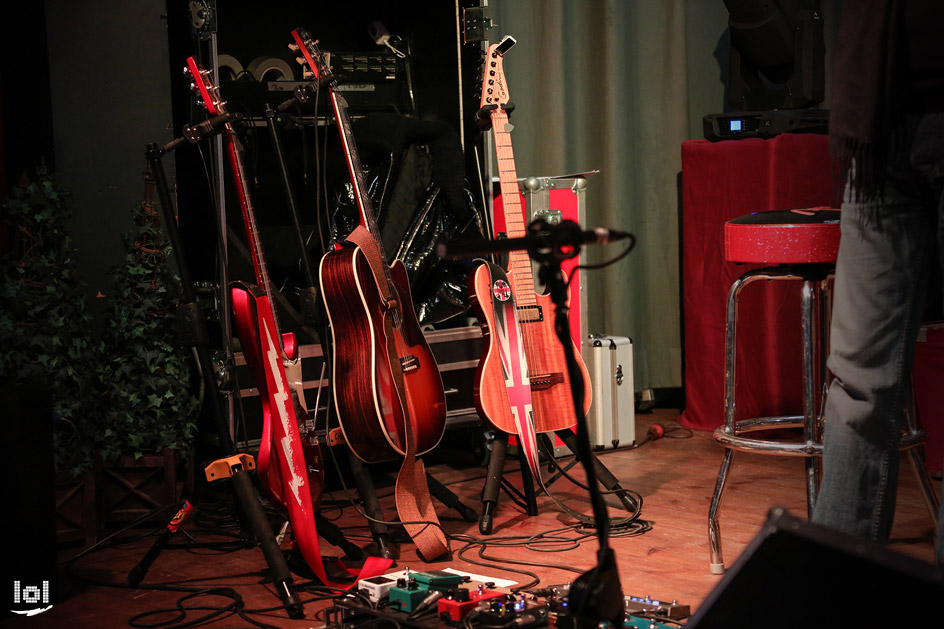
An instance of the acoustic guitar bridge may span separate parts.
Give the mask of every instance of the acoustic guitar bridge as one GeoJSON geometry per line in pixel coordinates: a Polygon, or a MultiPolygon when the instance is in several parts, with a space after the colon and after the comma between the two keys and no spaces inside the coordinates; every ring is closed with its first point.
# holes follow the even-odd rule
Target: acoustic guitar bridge
{"type": "Polygon", "coordinates": [[[560,384],[564,382],[564,378],[563,373],[559,372],[544,374],[539,374],[535,375],[530,378],[530,386],[532,391],[539,391],[548,389],[557,384],[560,384]]]}

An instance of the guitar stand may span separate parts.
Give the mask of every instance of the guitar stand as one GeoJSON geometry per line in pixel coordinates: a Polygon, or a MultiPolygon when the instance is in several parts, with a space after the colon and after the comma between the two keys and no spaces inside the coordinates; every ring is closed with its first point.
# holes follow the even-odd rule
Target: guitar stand
{"type": "MultiPolygon", "coordinates": [[[[228,478],[234,490],[241,529],[245,530],[244,521],[261,548],[280,599],[292,619],[304,618],[303,604],[295,591],[291,572],[253,486],[248,472],[256,467],[253,458],[247,454],[237,454],[228,427],[215,374],[215,367],[209,354],[209,337],[204,316],[197,302],[163,167],[160,160],[162,156],[187,141],[195,143],[220,130],[234,116],[227,114],[185,129],[186,137],[176,139],[162,148],[152,143],[147,146],[146,157],[157,184],[157,190],[166,230],[174,255],[180,280],[182,300],[178,307],[178,319],[183,345],[193,347],[197,356],[206,389],[205,398],[208,402],[218,435],[219,444],[226,456],[207,468],[208,476],[212,470],[217,478],[228,478]]],[[[139,563],[128,574],[128,584],[135,585],[143,579],[150,566],[193,510],[193,505],[188,501],[168,525],[139,563]]]]}
{"type": "Polygon", "coordinates": [[[379,556],[396,560],[399,556],[399,548],[392,538],[384,518],[377,496],[371,473],[362,460],[348,450],[349,462],[359,496],[363,502],[365,511],[368,517],[368,522],[371,533],[378,550],[379,556]]]}
{"type": "MultiPolygon", "coordinates": [[[[495,438],[489,459],[486,479],[482,492],[482,513],[479,523],[479,531],[484,535],[492,534],[494,514],[498,504],[499,488],[521,494],[503,476],[509,436],[506,432],[495,438]]],[[[590,460],[600,483],[609,491],[615,493],[628,511],[635,512],[639,507],[632,498],[621,486],[617,478],[591,453],[590,460]]],[[[538,515],[534,478],[519,449],[518,457],[521,462],[521,473],[524,492],[524,502],[520,504],[525,507],[529,516],[538,515]]],[[[583,462],[575,435],[572,430],[566,429],[554,433],[568,448],[574,454],[575,460],[571,465],[583,462]]],[[[549,486],[559,478],[557,474],[544,485],[549,486]]],[[[538,438],[549,442],[547,434],[541,433],[538,438]]]]}
{"type": "Polygon", "coordinates": [[[446,506],[458,512],[465,522],[471,523],[476,521],[479,517],[476,511],[461,502],[455,494],[428,472],[426,475],[431,494],[446,506]]]}

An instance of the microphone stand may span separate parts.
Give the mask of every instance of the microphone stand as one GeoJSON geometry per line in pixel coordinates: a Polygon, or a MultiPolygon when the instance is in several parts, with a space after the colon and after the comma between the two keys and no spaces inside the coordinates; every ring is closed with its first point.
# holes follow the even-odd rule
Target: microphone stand
{"type": "MultiPolygon", "coordinates": [[[[194,347],[206,387],[206,395],[225,458],[211,464],[218,478],[230,477],[237,500],[237,508],[248,521],[252,533],[259,545],[267,562],[277,592],[291,619],[304,618],[303,604],[295,590],[292,574],[252,484],[249,471],[255,468],[255,462],[251,456],[237,453],[228,428],[213,364],[209,351],[209,337],[204,316],[197,302],[161,159],[163,155],[188,142],[196,143],[221,131],[227,123],[239,120],[238,114],[224,114],[198,124],[187,127],[182,136],[161,147],[153,143],[147,144],[146,157],[156,180],[157,190],[164,221],[181,280],[181,300],[177,313],[182,343],[194,347]]],[[[194,509],[188,500],[141,560],[130,572],[127,578],[130,585],[137,585],[144,577],[150,566],[194,509]]]]}
{"type": "Polygon", "coordinates": [[[568,608],[577,621],[576,629],[596,629],[603,621],[614,627],[623,627],[625,619],[624,600],[614,553],[609,544],[609,518],[606,505],[598,486],[587,422],[582,410],[585,393],[583,379],[575,353],[569,330],[567,286],[563,277],[561,262],[578,255],[582,244],[581,233],[576,224],[565,226],[571,229],[553,229],[541,218],[528,225],[528,235],[522,238],[462,243],[455,246],[441,244],[438,250],[440,256],[451,255],[448,250],[461,251],[471,258],[473,251],[492,252],[526,249],[530,258],[540,264],[538,276],[547,287],[555,308],[555,326],[557,335],[564,348],[577,426],[576,453],[586,472],[592,510],[600,546],[597,555],[597,566],[578,577],[569,587],[568,608]]]}

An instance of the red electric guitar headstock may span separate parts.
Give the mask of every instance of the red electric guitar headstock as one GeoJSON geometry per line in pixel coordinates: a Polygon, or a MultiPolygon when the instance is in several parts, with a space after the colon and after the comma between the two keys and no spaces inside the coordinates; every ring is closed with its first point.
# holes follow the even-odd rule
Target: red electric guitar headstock
{"type": "Polygon", "coordinates": [[[503,70],[503,55],[517,43],[513,36],[505,36],[501,42],[489,46],[487,50],[483,78],[480,107],[495,105],[501,106],[509,103],[509,94],[503,70]]]}
{"type": "Polygon", "coordinates": [[[206,108],[209,114],[214,116],[225,113],[225,103],[220,97],[218,87],[214,85],[210,75],[212,71],[204,69],[200,61],[194,57],[188,57],[186,64],[185,73],[191,76],[191,90],[195,93],[199,94],[200,101],[206,108]]]}
{"type": "Polygon", "coordinates": [[[302,56],[295,59],[303,66],[303,77],[309,79],[318,79],[328,76],[329,72],[325,60],[325,56],[318,47],[316,42],[304,28],[297,28],[291,32],[293,38],[296,42],[288,47],[294,51],[300,52],[302,56]]]}

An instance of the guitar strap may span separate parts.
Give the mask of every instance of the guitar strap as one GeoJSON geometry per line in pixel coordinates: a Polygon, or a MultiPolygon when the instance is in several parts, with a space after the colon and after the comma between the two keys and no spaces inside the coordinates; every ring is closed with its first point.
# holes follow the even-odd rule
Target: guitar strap
{"type": "MultiPolygon", "coordinates": [[[[393,293],[383,269],[386,263],[373,236],[363,225],[358,225],[346,239],[360,248],[368,262],[387,307],[384,317],[384,325],[388,366],[396,385],[396,390],[404,418],[404,434],[406,450],[396,484],[396,497],[397,511],[401,521],[425,561],[429,561],[448,553],[448,543],[440,525],[431,497],[423,461],[416,456],[416,444],[407,401],[404,397],[405,389],[402,370],[395,344],[392,319],[389,315],[397,298],[393,293]]],[[[400,304],[401,308],[413,305],[400,304]]]]}

